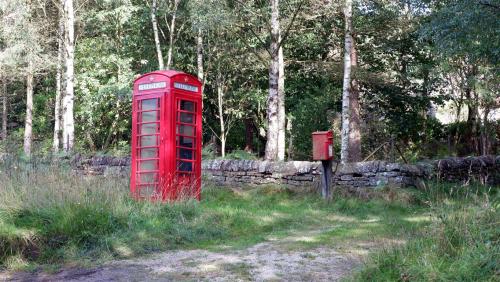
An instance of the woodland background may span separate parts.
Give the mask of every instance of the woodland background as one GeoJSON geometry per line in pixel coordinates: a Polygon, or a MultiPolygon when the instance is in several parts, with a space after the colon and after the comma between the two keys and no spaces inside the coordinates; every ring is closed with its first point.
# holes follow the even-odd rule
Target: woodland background
{"type": "Polygon", "coordinates": [[[360,98],[350,104],[360,114],[354,122],[360,134],[357,141],[361,152],[353,161],[360,160],[379,148],[372,157],[383,159],[410,159],[435,158],[447,155],[471,155],[498,154],[500,134],[499,107],[500,0],[363,0],[353,1],[319,0],[226,0],[1,0],[0,5],[0,100],[2,115],[0,151],[33,155],[64,154],[74,152],[128,155],[131,135],[131,85],[137,75],[163,68],[175,69],[198,75],[204,82],[204,157],[256,158],[265,155],[270,132],[276,132],[275,123],[269,121],[270,103],[278,103],[272,92],[283,86],[285,122],[279,125],[284,134],[285,159],[310,160],[312,131],[332,129],[341,137],[341,118],[346,57],[351,59],[351,96],[360,98]],[[352,36],[351,55],[345,56],[346,35],[352,36]],[[447,122],[438,120],[436,113],[446,116],[447,122]],[[344,11],[352,4],[352,18],[344,11]]]}

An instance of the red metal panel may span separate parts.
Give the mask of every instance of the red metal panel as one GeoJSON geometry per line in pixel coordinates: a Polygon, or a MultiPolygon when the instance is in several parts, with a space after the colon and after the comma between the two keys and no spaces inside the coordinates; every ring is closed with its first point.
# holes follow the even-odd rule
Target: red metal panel
{"type": "Polygon", "coordinates": [[[333,153],[333,131],[320,131],[312,133],[313,151],[313,160],[328,160],[333,159],[334,154],[333,153]]]}
{"type": "MultiPolygon", "coordinates": [[[[181,194],[184,196],[189,195],[200,199],[201,186],[202,102],[201,84],[195,76],[176,71],[155,71],[141,76],[134,81],[133,100],[132,135],[131,194],[136,198],[141,198],[141,189],[149,189],[150,185],[154,186],[162,200],[167,201],[176,200],[181,194]],[[158,104],[159,128],[154,126],[155,121],[141,121],[142,114],[149,118],[156,116],[156,109],[140,109],[141,101],[153,98],[160,99],[158,104]],[[194,144],[189,147],[177,145],[176,136],[186,136],[190,140],[194,140],[194,144]],[[195,136],[188,136],[191,132],[177,132],[176,126],[181,126],[187,129],[193,126],[195,136]],[[194,108],[179,109],[181,101],[189,101],[195,104],[194,108]],[[144,141],[155,141],[147,146],[138,143],[139,138],[145,138],[144,141]],[[158,156],[150,156],[151,152],[157,152],[158,156]],[[156,173],[158,177],[154,178],[152,173],[156,173]],[[177,156],[178,151],[184,155],[177,156]],[[141,132],[138,130],[141,125],[141,132]],[[182,121],[178,119],[182,116],[182,121]],[[151,146],[154,142],[155,146],[151,146]]],[[[152,201],[160,198],[150,197],[152,201]]]]}

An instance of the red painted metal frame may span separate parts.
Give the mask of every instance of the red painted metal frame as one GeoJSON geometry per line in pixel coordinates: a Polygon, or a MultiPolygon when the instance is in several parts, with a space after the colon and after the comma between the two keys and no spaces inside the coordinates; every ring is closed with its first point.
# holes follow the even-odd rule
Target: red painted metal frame
{"type": "Polygon", "coordinates": [[[333,131],[319,131],[312,133],[313,151],[313,160],[330,160],[334,158],[333,149],[333,131]],[[329,151],[331,146],[331,152],[329,151]]]}
{"type": "Polygon", "coordinates": [[[130,191],[132,196],[137,199],[142,199],[170,201],[185,197],[194,197],[200,200],[201,190],[201,157],[202,135],[202,83],[195,77],[185,73],[174,71],[156,71],[143,75],[135,80],[133,91],[132,119],[131,166],[130,191]],[[141,124],[154,124],[158,122],[142,122],[139,118],[139,113],[159,111],[159,132],[156,126],[155,133],[147,134],[138,131],[141,124]],[[142,183],[139,175],[145,173],[153,173],[157,170],[150,170],[140,171],[140,161],[151,161],[158,160],[158,177],[154,182],[142,183]],[[138,141],[141,136],[159,136],[159,144],[155,146],[149,146],[139,147],[138,141]],[[145,110],[139,109],[142,100],[159,98],[159,109],[145,110]],[[192,148],[177,146],[176,136],[183,136],[191,138],[194,142],[192,148]],[[176,125],[193,126],[195,136],[188,136],[177,133],[176,125]],[[146,148],[158,148],[157,156],[140,159],[139,150],[146,148]],[[152,83],[165,82],[166,88],[139,90],[139,84],[154,84],[152,83]],[[194,118],[194,124],[177,121],[181,113],[192,113],[194,118]],[[192,151],[192,159],[179,159],[176,152],[180,148],[192,151]],[[155,186],[156,193],[147,197],[141,196],[141,189],[151,185],[155,186]],[[174,88],[175,82],[197,87],[197,92],[174,88]],[[194,111],[180,110],[180,101],[194,102],[194,111]],[[177,165],[178,160],[187,163],[191,163],[192,171],[179,171],[177,165]]]}

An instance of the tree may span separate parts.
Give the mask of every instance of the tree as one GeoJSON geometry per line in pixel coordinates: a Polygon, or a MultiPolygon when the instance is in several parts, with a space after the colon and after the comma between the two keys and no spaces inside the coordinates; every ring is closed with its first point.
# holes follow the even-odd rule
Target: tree
{"type": "Polygon", "coordinates": [[[169,47],[167,55],[167,62],[166,69],[170,69],[172,67],[173,61],[173,50],[176,36],[176,29],[175,31],[177,13],[180,0],[172,0],[171,18],[170,23],[168,26],[169,34],[169,47]]]}
{"type": "Polygon", "coordinates": [[[270,48],[271,60],[269,68],[269,91],[267,107],[268,124],[266,148],[265,155],[265,159],[270,160],[276,160],[278,156],[279,125],[279,97],[278,91],[280,63],[279,58],[280,31],[279,14],[279,0],[270,0],[271,8],[271,43],[270,48]]]}
{"type": "Polygon", "coordinates": [[[63,54],[64,27],[64,23],[62,14],[60,11],[59,20],[59,27],[57,35],[57,44],[58,48],[57,53],[56,79],[56,93],[54,105],[54,122],[53,145],[53,150],[55,154],[59,151],[61,142],[61,129],[63,124],[61,107],[62,97],[62,90],[63,54]]]}
{"type": "Polygon", "coordinates": [[[341,144],[341,159],[342,163],[346,163],[350,161],[349,153],[350,151],[350,144],[351,114],[351,103],[350,98],[352,90],[351,79],[351,70],[352,66],[351,57],[353,45],[352,28],[352,0],[345,0],[344,14],[345,22],[344,68],[343,88],[342,103],[342,121],[341,144]]]}
{"type": "Polygon", "coordinates": [[[64,22],[64,41],[65,59],[65,85],[66,87],[63,99],[63,148],[65,152],[71,152],[74,146],[75,130],[73,106],[74,108],[74,58],[75,58],[74,15],[73,0],[63,0],[64,22]]]}
{"type": "Polygon", "coordinates": [[[158,25],[156,17],[157,9],[157,0],[152,0],[151,9],[151,21],[153,29],[154,38],[157,55],[158,61],[158,66],[160,70],[164,69],[164,64],[162,52],[161,47],[158,30],[158,25]]]}
{"type": "Polygon", "coordinates": [[[5,47],[2,53],[1,60],[5,67],[13,77],[24,76],[26,85],[26,103],[24,125],[23,150],[26,155],[30,156],[32,151],[33,129],[33,108],[34,82],[35,75],[38,73],[51,67],[50,58],[50,52],[48,52],[49,38],[45,33],[47,25],[42,2],[40,10],[29,1],[19,0],[10,0],[2,3],[0,7],[3,14],[2,22],[3,26],[2,30],[2,37],[4,41],[5,47]]]}

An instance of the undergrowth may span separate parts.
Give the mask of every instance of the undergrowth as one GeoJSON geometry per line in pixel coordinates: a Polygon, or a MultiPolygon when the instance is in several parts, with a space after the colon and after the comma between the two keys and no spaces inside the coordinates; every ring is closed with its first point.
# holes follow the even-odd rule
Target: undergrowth
{"type": "MultiPolygon", "coordinates": [[[[266,240],[270,236],[286,236],[290,231],[313,229],[340,228],[344,231],[340,234],[331,233],[340,242],[343,238],[367,240],[376,236],[395,236],[418,225],[406,220],[421,211],[404,202],[389,203],[383,200],[363,200],[341,197],[330,203],[325,202],[316,195],[296,192],[276,186],[241,189],[227,189],[211,186],[204,186],[201,202],[191,201],[175,203],[155,203],[147,201],[138,202],[131,199],[128,192],[128,179],[107,177],[87,177],[76,175],[68,168],[57,165],[49,166],[25,167],[20,163],[11,166],[8,170],[0,169],[0,267],[11,269],[24,269],[38,265],[56,265],[71,262],[93,263],[116,258],[125,258],[168,249],[244,247],[266,240]]],[[[327,243],[325,238],[315,238],[316,243],[327,243]]]]}
{"type": "Polygon", "coordinates": [[[491,187],[480,185],[471,185],[465,186],[457,184],[434,183],[429,190],[421,194],[421,199],[428,207],[436,219],[432,224],[409,238],[407,244],[394,248],[389,248],[371,255],[366,265],[349,280],[360,281],[500,281],[500,204],[498,192],[498,187],[491,187]]]}

